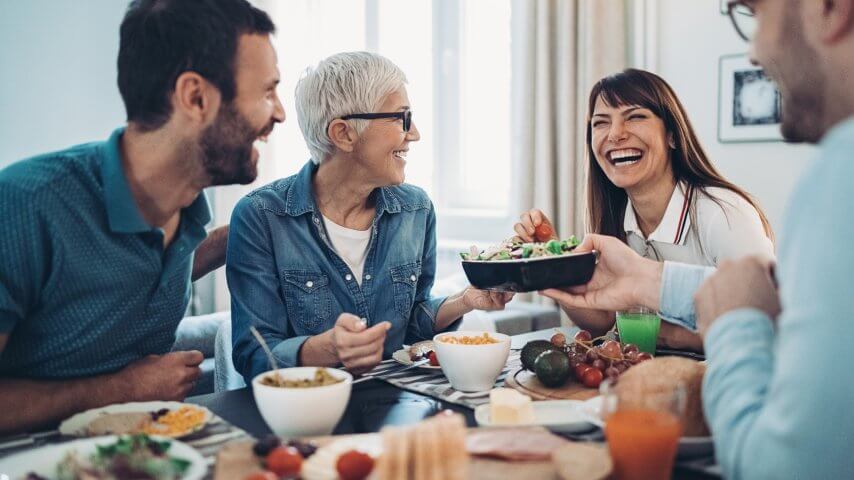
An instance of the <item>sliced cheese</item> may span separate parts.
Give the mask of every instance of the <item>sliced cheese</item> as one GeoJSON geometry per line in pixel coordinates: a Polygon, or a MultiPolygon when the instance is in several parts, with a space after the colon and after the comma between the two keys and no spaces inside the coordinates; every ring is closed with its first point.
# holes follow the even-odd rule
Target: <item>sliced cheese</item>
{"type": "Polygon", "coordinates": [[[534,424],[535,422],[531,399],[527,396],[513,389],[502,388],[498,388],[490,391],[490,423],[494,425],[519,425],[534,424]]]}

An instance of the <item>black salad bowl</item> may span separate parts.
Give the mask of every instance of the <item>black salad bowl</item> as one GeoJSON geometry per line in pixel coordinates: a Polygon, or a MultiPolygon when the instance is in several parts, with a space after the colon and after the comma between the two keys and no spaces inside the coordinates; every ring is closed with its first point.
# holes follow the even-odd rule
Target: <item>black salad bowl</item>
{"type": "Polygon", "coordinates": [[[475,288],[495,291],[526,292],[535,291],[551,288],[572,286],[585,284],[591,279],[599,256],[596,250],[588,252],[570,253],[559,256],[514,260],[497,260],[491,261],[463,260],[462,265],[470,283],[475,288]]]}

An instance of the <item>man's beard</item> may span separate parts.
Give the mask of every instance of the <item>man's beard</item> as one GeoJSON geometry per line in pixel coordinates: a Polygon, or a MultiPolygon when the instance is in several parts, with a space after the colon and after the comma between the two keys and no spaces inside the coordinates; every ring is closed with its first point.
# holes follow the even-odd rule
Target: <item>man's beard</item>
{"type": "Polygon", "coordinates": [[[254,128],[237,110],[233,104],[229,103],[222,106],[215,121],[203,132],[200,140],[201,160],[203,166],[210,178],[210,185],[249,184],[257,178],[257,166],[252,157],[253,142],[270,128],[259,131],[254,128]]]}
{"type": "Polygon", "coordinates": [[[818,53],[807,43],[803,33],[804,27],[798,13],[799,7],[790,2],[786,8],[786,16],[785,25],[788,26],[786,36],[778,47],[781,54],[780,61],[773,65],[782,96],[782,119],[781,132],[786,141],[817,143],[821,138],[826,130],[825,105],[826,78],[821,67],[818,53]]]}

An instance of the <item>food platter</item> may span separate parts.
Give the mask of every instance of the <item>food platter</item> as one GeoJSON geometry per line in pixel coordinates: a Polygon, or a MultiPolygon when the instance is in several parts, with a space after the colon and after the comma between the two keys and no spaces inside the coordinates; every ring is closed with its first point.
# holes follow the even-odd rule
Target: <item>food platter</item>
{"type": "MultiPolygon", "coordinates": [[[[580,409],[586,404],[579,400],[552,400],[550,401],[540,401],[532,402],[532,409],[536,422],[530,426],[542,426],[554,432],[567,433],[577,433],[591,430],[595,427],[589,420],[587,414],[580,409]]],[[[478,424],[485,427],[492,426],[489,404],[482,404],[475,409],[475,418],[478,424]]]]}
{"type": "MultiPolygon", "coordinates": [[[[430,340],[420,342],[416,343],[411,346],[400,349],[396,351],[392,354],[392,359],[401,364],[408,366],[412,365],[414,363],[411,357],[411,353],[413,350],[417,352],[435,351],[434,342],[430,340]]],[[[429,362],[416,367],[420,369],[425,370],[441,371],[441,366],[437,365],[431,365],[429,362]]]]}
{"type": "Polygon", "coordinates": [[[185,407],[197,410],[203,413],[201,420],[185,430],[172,435],[164,435],[173,438],[181,438],[202,430],[213,417],[212,412],[206,408],[198,405],[169,401],[152,401],[150,402],[135,402],[111,405],[104,407],[89,410],[76,414],[62,422],[59,427],[60,434],[71,436],[89,436],[89,428],[92,422],[103,416],[114,414],[139,413],[145,413],[156,412],[164,410],[177,411],[185,407]]]}
{"type": "MultiPolygon", "coordinates": [[[[79,458],[86,458],[96,452],[99,446],[104,447],[117,442],[118,436],[102,436],[76,440],[69,442],[29,450],[0,459],[0,477],[15,479],[26,478],[29,473],[34,473],[45,478],[56,478],[56,466],[68,455],[74,451],[79,458]]],[[[195,449],[177,440],[163,439],[170,441],[169,456],[190,462],[181,480],[198,480],[203,478],[207,472],[207,465],[204,459],[195,449]]]]}

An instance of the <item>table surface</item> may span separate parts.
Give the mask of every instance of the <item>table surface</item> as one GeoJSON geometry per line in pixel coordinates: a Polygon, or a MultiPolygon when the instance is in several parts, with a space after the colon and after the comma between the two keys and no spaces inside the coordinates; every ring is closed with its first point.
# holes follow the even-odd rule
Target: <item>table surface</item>
{"type": "MultiPolygon", "coordinates": [[[[469,426],[476,426],[474,412],[470,409],[438,400],[421,394],[405,391],[380,380],[368,380],[354,385],[346,411],[333,433],[338,434],[370,433],[379,431],[383,426],[413,424],[442,410],[449,409],[463,414],[469,426]]],[[[252,391],[248,386],[240,389],[187,398],[187,402],[203,405],[227,421],[257,437],[271,433],[256,407],[252,391]]],[[[513,336],[511,348],[520,349],[530,340],[550,338],[558,329],[571,338],[578,327],[559,327],[513,336]]]]}
{"type": "MultiPolygon", "coordinates": [[[[447,409],[458,412],[464,416],[468,425],[473,427],[477,425],[471,409],[441,401],[424,395],[399,389],[383,381],[372,379],[354,385],[346,411],[334,431],[334,435],[365,433],[373,433],[388,425],[404,425],[416,423],[425,418],[447,409]]],[[[271,433],[256,407],[253,394],[250,388],[246,387],[241,389],[198,396],[187,398],[187,402],[203,405],[224,419],[254,436],[258,437],[271,433]]],[[[513,336],[511,348],[520,349],[529,341],[536,339],[549,339],[558,329],[571,339],[578,327],[559,327],[513,336]]],[[[673,479],[714,479],[719,478],[696,470],[677,465],[673,474],[673,479]]]]}

